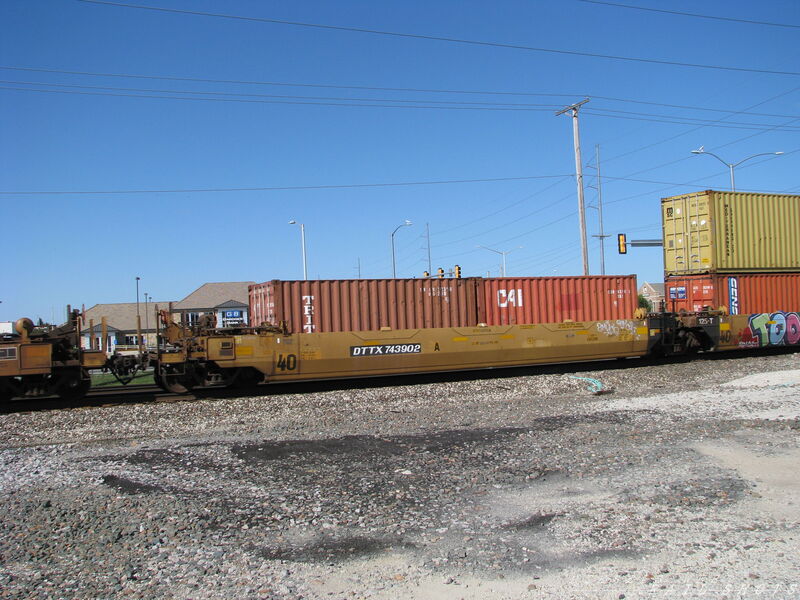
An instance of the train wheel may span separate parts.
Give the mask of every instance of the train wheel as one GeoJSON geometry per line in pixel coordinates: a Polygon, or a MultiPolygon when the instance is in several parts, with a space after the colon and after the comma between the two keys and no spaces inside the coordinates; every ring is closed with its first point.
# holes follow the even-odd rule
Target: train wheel
{"type": "Polygon", "coordinates": [[[182,376],[173,374],[163,374],[161,375],[156,375],[157,383],[163,390],[171,393],[182,394],[186,393],[191,389],[192,385],[186,385],[186,380],[182,376]]]}
{"type": "Polygon", "coordinates": [[[56,389],[56,394],[62,399],[68,401],[76,401],[85,397],[91,386],[91,380],[83,377],[83,373],[77,372],[75,373],[65,374],[56,389]]]}
{"type": "Polygon", "coordinates": [[[160,365],[156,364],[154,372],[154,380],[157,386],[167,392],[179,394],[185,394],[201,383],[197,379],[195,370],[186,365],[180,366],[180,372],[175,371],[176,367],[172,365],[160,365]]]}
{"type": "Polygon", "coordinates": [[[190,391],[191,387],[184,384],[185,383],[178,375],[162,375],[162,382],[161,386],[165,391],[178,394],[183,394],[190,391]]]}
{"type": "Polygon", "coordinates": [[[156,385],[165,392],[168,391],[164,384],[162,376],[159,374],[157,370],[153,372],[153,378],[156,385]]]}
{"type": "Polygon", "coordinates": [[[194,387],[191,379],[184,374],[165,373],[157,374],[155,376],[157,384],[160,387],[165,391],[178,394],[184,394],[190,391],[194,387]]]}
{"type": "Polygon", "coordinates": [[[0,402],[7,402],[11,400],[15,395],[11,387],[4,383],[0,382],[0,402]]]}

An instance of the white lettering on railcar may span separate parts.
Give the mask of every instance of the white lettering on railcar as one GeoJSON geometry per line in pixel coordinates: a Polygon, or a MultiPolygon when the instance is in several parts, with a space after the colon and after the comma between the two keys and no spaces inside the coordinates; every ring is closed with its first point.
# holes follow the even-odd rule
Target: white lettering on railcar
{"type": "Polygon", "coordinates": [[[316,327],[314,320],[315,309],[314,304],[314,296],[301,296],[302,303],[303,321],[302,327],[304,332],[309,333],[313,333],[316,327]]]}
{"type": "Polygon", "coordinates": [[[412,354],[421,353],[421,344],[394,344],[391,345],[352,346],[350,349],[350,355],[354,357],[359,356],[396,355],[399,354],[412,354]]]}
{"type": "Polygon", "coordinates": [[[523,306],[523,290],[520,288],[516,289],[499,289],[497,293],[497,303],[499,308],[506,308],[510,306],[521,307],[523,306]]]}

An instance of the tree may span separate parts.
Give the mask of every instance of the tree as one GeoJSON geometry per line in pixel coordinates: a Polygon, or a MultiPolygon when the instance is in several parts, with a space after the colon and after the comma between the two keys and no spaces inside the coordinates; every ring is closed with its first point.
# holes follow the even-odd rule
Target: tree
{"type": "Polygon", "coordinates": [[[652,312],[653,308],[651,301],[646,298],[643,294],[638,294],[638,308],[645,308],[648,312],[652,312]]]}

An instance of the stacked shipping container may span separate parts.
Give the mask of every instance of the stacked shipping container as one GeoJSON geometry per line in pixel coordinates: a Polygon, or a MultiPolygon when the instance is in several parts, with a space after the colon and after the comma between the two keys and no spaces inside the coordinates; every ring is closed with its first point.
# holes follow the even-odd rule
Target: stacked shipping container
{"type": "Polygon", "coordinates": [[[676,311],[698,312],[707,307],[717,309],[722,307],[730,314],[751,314],[772,312],[777,310],[788,311],[800,311],[800,273],[769,273],[757,274],[745,273],[743,274],[707,274],[668,277],[666,285],[667,310],[676,311]]]}
{"type": "Polygon", "coordinates": [[[749,314],[800,310],[800,196],[708,191],[662,199],[662,211],[665,275],[665,293],[668,310],[695,312],[705,307],[726,309],[731,314],[749,314]]]}
{"type": "Polygon", "coordinates": [[[379,279],[288,281],[275,280],[249,286],[251,325],[286,323],[290,333],[310,333],[378,330],[383,328],[408,329],[475,326],[480,320],[479,279],[379,279]]]}
{"type": "Polygon", "coordinates": [[[526,324],[630,319],[635,311],[637,299],[635,275],[621,276],[437,279],[387,279],[288,281],[275,280],[249,286],[251,325],[286,323],[291,333],[309,333],[395,329],[418,329],[488,325],[526,324]]]}
{"type": "Polygon", "coordinates": [[[622,276],[554,277],[492,278],[483,280],[483,288],[485,308],[485,322],[490,325],[549,323],[631,319],[637,307],[637,284],[635,275],[622,276]]]}

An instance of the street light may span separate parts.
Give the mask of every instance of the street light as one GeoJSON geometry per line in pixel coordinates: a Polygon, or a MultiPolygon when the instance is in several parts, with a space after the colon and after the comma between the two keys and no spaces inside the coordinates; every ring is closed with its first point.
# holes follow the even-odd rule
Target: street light
{"type": "MultiPolygon", "coordinates": [[[[302,258],[303,262],[303,279],[307,281],[307,269],[306,248],[305,235],[304,224],[299,224],[301,233],[302,258]]],[[[298,224],[294,219],[287,222],[291,225],[298,224]]]]}
{"type": "Polygon", "coordinates": [[[691,153],[698,154],[705,154],[713,156],[728,167],[730,172],[730,183],[731,191],[735,192],[734,168],[738,166],[746,161],[759,156],[774,155],[781,155],[785,153],[783,151],[758,153],[747,157],[735,163],[729,163],[727,162],[717,155],[709,151],[705,151],[703,145],[699,149],[690,151],[691,153]]]}
{"type": "Polygon", "coordinates": [[[502,269],[501,276],[504,277],[506,276],[506,255],[514,251],[514,250],[522,248],[522,245],[507,251],[501,251],[490,248],[483,246],[478,245],[477,248],[481,248],[502,255],[502,269]]]}
{"type": "Polygon", "coordinates": [[[394,237],[397,231],[402,227],[407,226],[411,226],[412,222],[409,220],[405,220],[402,224],[397,227],[391,234],[392,263],[393,278],[396,278],[396,265],[395,250],[394,237]]]}
{"type": "Polygon", "coordinates": [[[138,318],[140,314],[139,309],[139,285],[140,277],[136,275],[135,279],[136,283],[136,312],[138,318]]]}

